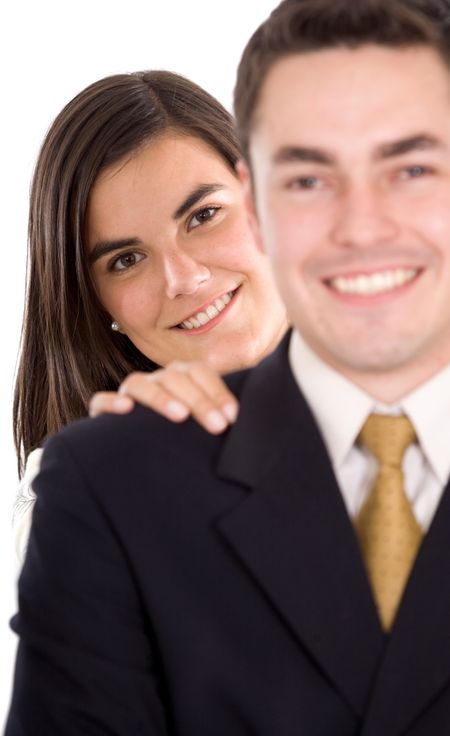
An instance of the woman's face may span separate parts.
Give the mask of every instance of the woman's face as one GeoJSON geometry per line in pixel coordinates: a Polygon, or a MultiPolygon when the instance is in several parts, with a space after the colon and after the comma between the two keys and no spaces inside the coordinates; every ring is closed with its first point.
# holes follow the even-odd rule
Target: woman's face
{"type": "Polygon", "coordinates": [[[255,364],[275,348],[287,326],[285,311],[274,285],[266,256],[257,249],[247,221],[241,184],[220,156],[204,142],[194,137],[166,134],[100,174],[91,191],[88,209],[87,244],[94,282],[101,302],[107,311],[138,349],[157,364],[164,365],[173,360],[203,360],[219,371],[226,372],[255,364]]]}

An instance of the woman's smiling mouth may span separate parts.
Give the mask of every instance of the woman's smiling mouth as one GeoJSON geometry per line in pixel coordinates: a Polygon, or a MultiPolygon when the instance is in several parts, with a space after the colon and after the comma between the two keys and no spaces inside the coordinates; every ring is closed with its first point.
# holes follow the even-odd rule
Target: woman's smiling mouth
{"type": "Polygon", "coordinates": [[[218,322],[218,318],[223,316],[223,314],[227,309],[234,298],[240,287],[235,288],[237,289],[225,293],[208,304],[177,325],[176,328],[197,334],[204,331],[218,322]]]}

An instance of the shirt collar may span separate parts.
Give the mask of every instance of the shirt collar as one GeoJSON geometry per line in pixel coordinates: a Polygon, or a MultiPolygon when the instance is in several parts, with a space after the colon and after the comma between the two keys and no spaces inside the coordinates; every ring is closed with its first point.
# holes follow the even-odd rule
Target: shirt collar
{"type": "Polygon", "coordinates": [[[306,399],[321,431],[324,441],[333,464],[339,467],[354,444],[364,422],[373,409],[374,403],[373,399],[343,376],[321,360],[307,345],[298,332],[293,330],[289,348],[289,360],[295,379],[306,399]]]}
{"type": "Polygon", "coordinates": [[[442,485],[446,485],[450,474],[450,365],[448,365],[431,379],[402,400],[402,408],[414,425],[419,442],[427,459],[442,485]]]}
{"type": "Polygon", "coordinates": [[[318,424],[333,465],[337,468],[344,462],[355,442],[363,423],[371,412],[395,414],[405,413],[414,425],[421,448],[429,463],[442,485],[446,484],[450,475],[450,364],[424,384],[403,399],[399,405],[382,405],[319,358],[308,346],[298,332],[294,330],[290,341],[289,354],[290,365],[297,383],[305,397],[318,424]]]}

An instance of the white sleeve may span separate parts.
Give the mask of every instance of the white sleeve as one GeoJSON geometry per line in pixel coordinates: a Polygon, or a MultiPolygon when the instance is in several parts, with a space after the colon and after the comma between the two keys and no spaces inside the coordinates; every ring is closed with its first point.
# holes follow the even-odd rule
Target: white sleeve
{"type": "Polygon", "coordinates": [[[20,483],[14,504],[13,523],[14,542],[17,562],[19,569],[24,561],[27,546],[32,517],[33,508],[36,497],[32,487],[32,483],[39,470],[43,451],[40,447],[29,454],[27,461],[24,474],[20,483]]]}

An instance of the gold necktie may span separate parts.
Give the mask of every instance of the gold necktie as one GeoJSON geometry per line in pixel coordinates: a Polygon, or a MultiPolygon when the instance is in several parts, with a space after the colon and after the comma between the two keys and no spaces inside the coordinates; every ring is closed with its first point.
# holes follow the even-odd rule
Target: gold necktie
{"type": "Polygon", "coordinates": [[[405,493],[401,465],[406,450],[416,439],[414,428],[406,416],[390,416],[371,414],[365,423],[358,438],[359,442],[373,453],[379,463],[378,474],[373,487],[357,518],[356,525],[363,557],[365,562],[383,628],[386,632],[391,629],[403,592],[422,539],[422,531],[415,517],[405,493]]]}

